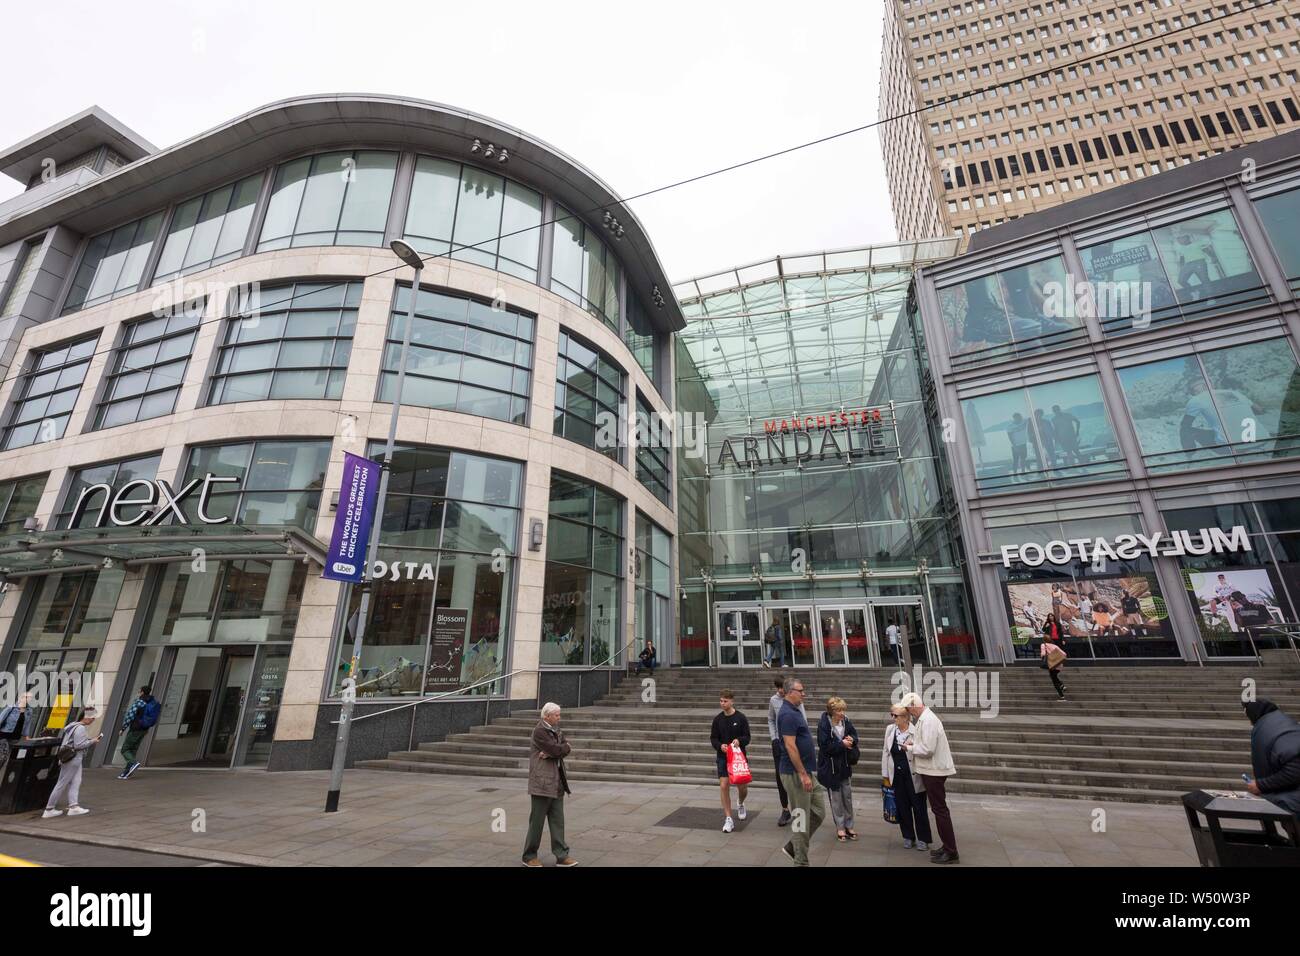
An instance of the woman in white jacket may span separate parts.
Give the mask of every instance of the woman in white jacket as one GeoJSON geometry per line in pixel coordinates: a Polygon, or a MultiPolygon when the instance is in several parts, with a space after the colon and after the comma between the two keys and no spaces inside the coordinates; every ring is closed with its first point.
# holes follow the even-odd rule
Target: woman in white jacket
{"type": "Polygon", "coordinates": [[[907,711],[900,703],[889,708],[893,721],[886,726],[882,751],[882,779],[887,787],[893,785],[897,809],[898,823],[902,831],[904,847],[926,850],[932,838],[923,783],[913,767],[911,754],[906,750],[913,733],[907,711]]]}

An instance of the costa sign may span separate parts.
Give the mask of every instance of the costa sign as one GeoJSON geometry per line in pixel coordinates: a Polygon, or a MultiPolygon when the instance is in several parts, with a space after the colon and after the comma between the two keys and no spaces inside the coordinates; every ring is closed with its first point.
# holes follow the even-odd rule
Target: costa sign
{"type": "Polygon", "coordinates": [[[179,525],[192,523],[180,504],[197,490],[199,495],[196,516],[201,523],[212,525],[225,523],[231,520],[229,516],[211,516],[206,512],[213,485],[241,482],[237,477],[222,477],[208,473],[202,478],[194,478],[178,489],[173,489],[169,482],[163,479],[133,479],[115,490],[107,483],[94,484],[83,489],[78,497],[71,516],[71,525],[75,526],[81,515],[89,509],[89,502],[96,495],[102,493],[103,499],[91,527],[102,528],[107,523],[119,527],[158,525],[171,515],[179,525]],[[121,510],[128,507],[138,509],[132,518],[122,517],[121,510]]]}
{"type": "Polygon", "coordinates": [[[1148,535],[1135,533],[1117,536],[1113,541],[1103,538],[1080,538],[1050,541],[1044,544],[1034,542],[1001,546],[1002,565],[1009,568],[1015,563],[1035,568],[1043,564],[1064,565],[1076,560],[1092,564],[1105,560],[1133,560],[1143,556],[1181,557],[1252,550],[1248,530],[1243,526],[1234,526],[1229,532],[1219,528],[1204,528],[1197,531],[1158,532],[1148,535]]]}
{"type": "Polygon", "coordinates": [[[845,411],[765,421],[763,436],[738,436],[724,439],[720,445],[717,464],[720,468],[729,464],[740,467],[798,464],[813,459],[847,458],[898,453],[899,447],[896,418],[892,407],[885,409],[845,411]]]}

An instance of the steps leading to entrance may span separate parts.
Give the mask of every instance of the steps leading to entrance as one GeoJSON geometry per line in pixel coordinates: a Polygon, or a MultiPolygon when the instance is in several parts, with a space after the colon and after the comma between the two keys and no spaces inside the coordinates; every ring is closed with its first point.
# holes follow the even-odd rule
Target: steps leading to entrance
{"type": "MultiPolygon", "coordinates": [[[[1240,788],[1240,772],[1249,770],[1249,725],[1239,705],[1244,681],[1254,681],[1256,696],[1272,698],[1282,709],[1300,713],[1300,666],[1257,668],[1228,666],[1209,668],[1142,667],[1077,669],[1066,676],[1070,700],[1058,701],[1045,673],[1036,668],[974,668],[976,674],[998,675],[998,717],[982,720],[976,707],[935,706],[945,721],[958,770],[948,789],[957,794],[1056,796],[1097,801],[1171,802],[1192,788],[1240,788]]],[[[749,752],[758,787],[774,787],[774,768],[766,731],[766,706],[775,676],[772,670],[732,669],[659,671],[653,680],[654,703],[644,702],[642,681],[629,680],[592,706],[565,710],[562,725],[574,751],[565,764],[572,781],[716,784],[708,733],[720,688],[731,688],[755,735],[749,752]]],[[[529,736],[539,717],[536,710],[513,714],[438,741],[357,765],[373,769],[515,778],[527,777],[529,736]]],[[[796,673],[808,688],[807,711],[815,720],[829,694],[844,697],[864,743],[859,784],[874,792],[879,748],[893,686],[885,671],[821,669],[796,673]]]]}

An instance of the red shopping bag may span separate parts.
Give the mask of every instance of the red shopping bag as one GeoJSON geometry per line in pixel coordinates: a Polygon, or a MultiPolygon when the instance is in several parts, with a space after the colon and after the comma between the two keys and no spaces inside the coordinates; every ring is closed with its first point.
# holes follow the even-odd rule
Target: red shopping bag
{"type": "Polygon", "coordinates": [[[746,785],[752,782],[752,774],[746,757],[737,742],[733,741],[730,745],[727,761],[727,766],[729,783],[733,785],[746,785]]]}

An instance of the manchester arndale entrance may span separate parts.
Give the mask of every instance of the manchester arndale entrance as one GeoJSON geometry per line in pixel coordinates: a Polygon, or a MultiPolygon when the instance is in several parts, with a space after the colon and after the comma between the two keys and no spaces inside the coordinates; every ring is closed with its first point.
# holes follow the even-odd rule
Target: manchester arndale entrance
{"type": "Polygon", "coordinates": [[[715,605],[714,664],[718,666],[762,667],[768,661],[773,666],[816,667],[903,667],[909,669],[915,664],[927,665],[938,662],[920,596],[898,596],[855,602],[841,598],[830,602],[719,602],[715,605]]]}

